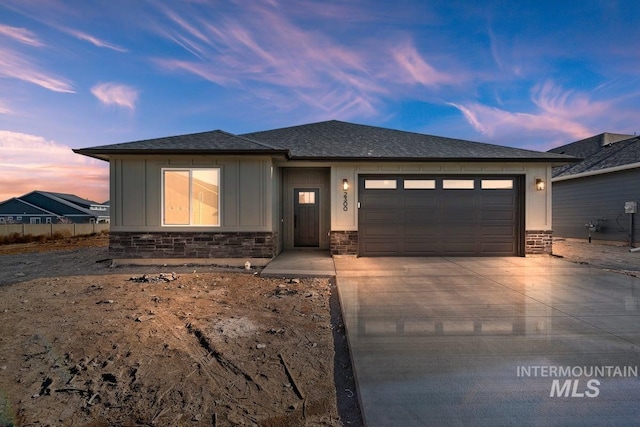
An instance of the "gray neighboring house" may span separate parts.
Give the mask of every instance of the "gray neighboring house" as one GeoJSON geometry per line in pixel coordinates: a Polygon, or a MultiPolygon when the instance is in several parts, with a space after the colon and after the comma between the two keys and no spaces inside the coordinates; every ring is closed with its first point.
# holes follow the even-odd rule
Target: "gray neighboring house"
{"type": "Polygon", "coordinates": [[[0,225],[5,224],[44,224],[57,223],[59,216],[54,213],[41,208],[16,197],[0,202],[0,225]]]}
{"type": "Polygon", "coordinates": [[[99,203],[70,194],[41,191],[36,190],[19,197],[0,202],[0,224],[14,224],[85,223],[110,223],[110,207],[108,203],[99,203]]]}
{"type": "Polygon", "coordinates": [[[110,162],[111,213],[110,254],[115,259],[207,258],[229,263],[229,259],[250,259],[255,265],[263,265],[283,250],[311,248],[329,250],[334,255],[383,256],[517,256],[551,252],[551,168],[577,160],[569,156],[453,139],[332,120],[328,121],[240,135],[214,131],[79,149],[74,152],[110,162]]]}
{"type": "Polygon", "coordinates": [[[550,153],[569,155],[582,158],[582,162],[555,167],[553,171],[553,222],[555,235],[561,237],[587,239],[591,232],[592,239],[623,242],[631,244],[640,240],[638,215],[630,213],[634,205],[640,204],[640,139],[633,135],[604,133],[552,149],[550,153]]]}

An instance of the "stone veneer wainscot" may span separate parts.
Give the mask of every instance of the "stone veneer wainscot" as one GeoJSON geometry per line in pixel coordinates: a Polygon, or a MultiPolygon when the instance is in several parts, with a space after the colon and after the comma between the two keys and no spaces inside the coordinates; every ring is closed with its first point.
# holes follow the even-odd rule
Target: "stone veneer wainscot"
{"type": "Polygon", "coordinates": [[[158,258],[272,258],[276,256],[277,233],[267,232],[149,232],[145,233],[135,232],[110,232],[109,255],[114,258],[138,258],[143,259],[158,258]]]}

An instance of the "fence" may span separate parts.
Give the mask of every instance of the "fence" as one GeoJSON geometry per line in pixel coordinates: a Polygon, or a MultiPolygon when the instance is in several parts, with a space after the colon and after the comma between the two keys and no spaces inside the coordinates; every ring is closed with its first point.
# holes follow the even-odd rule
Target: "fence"
{"type": "Polygon", "coordinates": [[[5,237],[17,233],[22,236],[28,235],[39,236],[46,236],[50,237],[55,233],[61,233],[65,235],[75,236],[80,235],[87,235],[95,233],[108,232],[111,224],[105,223],[87,223],[85,224],[10,224],[0,225],[0,237],[5,237]]]}

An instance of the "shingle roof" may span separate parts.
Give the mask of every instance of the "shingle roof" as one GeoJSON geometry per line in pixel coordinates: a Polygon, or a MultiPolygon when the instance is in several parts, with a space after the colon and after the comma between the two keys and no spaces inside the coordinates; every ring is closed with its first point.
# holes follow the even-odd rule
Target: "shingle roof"
{"type": "Polygon", "coordinates": [[[237,136],[219,130],[215,131],[79,149],[73,152],[107,160],[110,154],[143,154],[166,153],[204,154],[219,153],[283,154],[294,160],[334,160],[437,161],[532,161],[565,163],[578,160],[570,156],[554,153],[548,153],[396,130],[331,120],[322,122],[246,134],[237,136]]]}
{"type": "Polygon", "coordinates": [[[630,135],[608,134],[601,134],[549,150],[549,152],[566,154],[583,158],[583,160],[577,163],[560,166],[553,168],[553,178],[591,172],[601,171],[610,168],[636,163],[640,163],[640,138],[630,135]],[[604,139],[610,135],[614,135],[619,138],[614,138],[604,139]],[[615,142],[606,143],[610,140],[615,142]]]}
{"type": "Polygon", "coordinates": [[[344,122],[334,120],[329,121],[241,135],[249,138],[288,148],[292,159],[371,160],[470,160],[560,161],[573,160],[568,156],[469,141],[344,122]]]}
{"type": "Polygon", "coordinates": [[[78,196],[72,194],[52,192],[38,191],[41,193],[52,195],[59,198],[83,207],[87,208],[93,205],[99,205],[100,203],[87,199],[82,198],[78,196]]]}
{"type": "Polygon", "coordinates": [[[16,197],[0,202],[0,214],[5,215],[56,215],[51,212],[27,202],[16,197]]]}
{"type": "Polygon", "coordinates": [[[44,191],[35,190],[18,198],[39,207],[45,209],[58,215],[71,216],[96,216],[96,214],[87,209],[82,206],[56,196],[55,193],[51,193],[44,191]]]}
{"type": "Polygon", "coordinates": [[[228,153],[275,153],[285,151],[265,144],[219,130],[151,139],[131,142],[115,144],[72,150],[77,153],[105,160],[109,154],[155,154],[170,153],[203,154],[215,152],[228,153]]]}

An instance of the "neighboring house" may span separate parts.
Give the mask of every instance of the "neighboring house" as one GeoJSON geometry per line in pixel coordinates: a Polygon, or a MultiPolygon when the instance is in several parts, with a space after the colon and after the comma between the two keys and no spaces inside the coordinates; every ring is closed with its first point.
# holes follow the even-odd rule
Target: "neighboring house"
{"type": "Polygon", "coordinates": [[[551,251],[551,167],[573,161],[573,157],[335,121],[329,121],[241,135],[215,131],[79,149],[74,152],[110,162],[110,183],[112,207],[110,253],[115,258],[252,258],[265,263],[283,250],[298,248],[329,249],[333,255],[386,256],[520,256],[551,251]]]}
{"type": "Polygon", "coordinates": [[[35,224],[58,223],[58,217],[55,213],[48,211],[18,198],[14,198],[16,197],[0,202],[0,224],[35,224]]]}
{"type": "Polygon", "coordinates": [[[581,162],[553,168],[553,220],[555,236],[588,239],[589,232],[593,239],[632,243],[640,241],[639,223],[636,214],[629,213],[631,206],[640,203],[640,141],[638,137],[631,135],[605,133],[552,149],[550,153],[564,154],[582,158],[581,162]]]}
{"type": "Polygon", "coordinates": [[[101,204],[69,194],[39,191],[32,192],[0,203],[0,224],[17,223],[33,224],[50,223],[108,223],[110,219],[110,208],[108,204],[101,204]]]}

